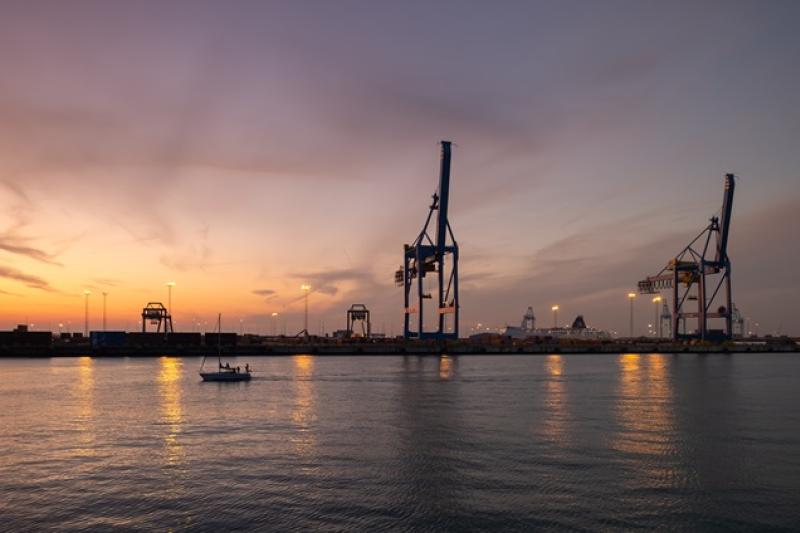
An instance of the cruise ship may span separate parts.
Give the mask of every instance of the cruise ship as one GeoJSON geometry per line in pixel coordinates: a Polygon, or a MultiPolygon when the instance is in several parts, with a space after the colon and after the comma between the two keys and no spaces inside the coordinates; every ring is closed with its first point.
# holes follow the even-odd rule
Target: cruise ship
{"type": "Polygon", "coordinates": [[[569,327],[536,328],[536,319],[532,307],[528,307],[522,319],[520,326],[506,326],[502,334],[516,339],[520,339],[536,337],[545,337],[571,339],[577,339],[596,340],[611,339],[611,335],[606,331],[587,326],[582,315],[578,315],[569,327]]]}

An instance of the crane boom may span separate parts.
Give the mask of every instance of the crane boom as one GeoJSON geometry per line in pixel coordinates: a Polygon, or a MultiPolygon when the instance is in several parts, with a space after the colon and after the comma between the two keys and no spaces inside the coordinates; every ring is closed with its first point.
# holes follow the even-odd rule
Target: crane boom
{"type": "Polygon", "coordinates": [[[446,245],[448,218],[449,194],[451,155],[451,142],[442,140],[441,145],[440,179],[439,184],[439,202],[437,222],[436,245],[438,254],[442,254],[446,245]]]}
{"type": "Polygon", "coordinates": [[[735,186],[735,175],[728,173],[725,177],[725,185],[722,208],[720,217],[719,226],[720,226],[715,257],[715,264],[720,267],[727,257],[727,247],[732,209],[732,205],[735,186]]]}

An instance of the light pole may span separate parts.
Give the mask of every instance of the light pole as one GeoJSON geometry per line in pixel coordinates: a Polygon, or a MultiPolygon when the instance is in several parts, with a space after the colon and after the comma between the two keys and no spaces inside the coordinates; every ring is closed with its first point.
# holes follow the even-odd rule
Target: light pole
{"type": "Polygon", "coordinates": [[[273,312],[271,313],[272,321],[272,335],[273,337],[277,335],[276,325],[276,321],[278,314],[277,312],[273,312]]]}
{"type": "Polygon", "coordinates": [[[558,313],[559,307],[558,305],[554,305],[551,309],[553,311],[554,321],[554,329],[558,327],[558,313]]]}
{"type": "Polygon", "coordinates": [[[84,290],[85,302],[85,321],[84,334],[87,338],[89,334],[89,320],[88,316],[89,310],[89,295],[92,293],[88,290],[84,290]]]}
{"type": "MultiPolygon", "coordinates": [[[[177,284],[173,281],[168,281],[166,285],[168,289],[168,306],[167,304],[168,315],[170,319],[170,323],[172,327],[173,332],[174,330],[173,311],[171,303],[171,298],[172,288],[177,284]]],[[[166,333],[166,327],[165,330],[166,333]]]]}
{"type": "Polygon", "coordinates": [[[102,292],[103,298],[103,331],[106,331],[107,327],[107,300],[108,292],[103,291],[105,292],[102,292]]]}
{"type": "Polygon", "coordinates": [[[168,306],[167,306],[170,316],[172,315],[171,296],[172,288],[177,284],[173,281],[170,281],[165,284],[168,288],[168,306]]]}
{"type": "Polygon", "coordinates": [[[661,296],[657,296],[652,299],[654,304],[655,312],[653,327],[653,332],[655,336],[661,337],[661,326],[659,318],[659,304],[662,300],[661,296]]]}
{"type": "Polygon", "coordinates": [[[630,331],[629,335],[632,339],[634,335],[634,301],[637,295],[631,291],[628,295],[630,306],[629,329],[630,331]]]}
{"type": "Polygon", "coordinates": [[[304,294],[304,331],[306,338],[309,334],[308,329],[308,296],[311,289],[311,286],[307,284],[301,284],[301,290],[304,294]]]}

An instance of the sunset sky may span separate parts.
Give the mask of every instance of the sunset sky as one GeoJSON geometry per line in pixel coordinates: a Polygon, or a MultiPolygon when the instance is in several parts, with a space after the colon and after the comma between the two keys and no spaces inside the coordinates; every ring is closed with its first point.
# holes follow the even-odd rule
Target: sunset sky
{"type": "MultiPolygon", "coordinates": [[[[84,290],[90,290],[91,328],[100,328],[100,293],[108,292],[109,328],[133,329],[146,302],[167,300],[166,282],[172,281],[176,329],[187,331],[223,312],[226,329],[269,332],[272,311],[292,334],[302,328],[302,282],[311,284],[311,332],[344,328],[346,307],[358,301],[373,310],[375,331],[401,332],[402,292],[392,283],[404,246],[418,234],[438,180],[438,140],[454,140],[450,221],[461,248],[462,334],[479,322],[493,326],[517,322],[531,304],[541,325],[551,325],[550,305],[560,304],[562,323],[580,313],[595,327],[627,331],[628,293],[640,278],[656,273],[720,210],[724,173],[738,174],[730,247],[735,303],[764,332],[800,333],[798,272],[800,217],[800,1],[350,2],[65,2],[3,1],[0,21],[0,329],[29,321],[36,329],[83,328],[84,290]]],[[[636,300],[640,334],[654,313],[648,298],[636,300]]]]}

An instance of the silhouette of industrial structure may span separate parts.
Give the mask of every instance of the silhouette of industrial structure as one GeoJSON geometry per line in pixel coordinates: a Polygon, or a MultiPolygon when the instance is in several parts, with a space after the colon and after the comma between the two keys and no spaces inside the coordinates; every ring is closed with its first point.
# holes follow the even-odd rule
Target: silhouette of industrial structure
{"type": "Polygon", "coordinates": [[[168,309],[160,302],[149,302],[142,311],[141,317],[142,319],[142,333],[146,333],[148,321],[151,325],[156,325],[156,332],[162,332],[162,327],[165,334],[173,333],[172,317],[168,309]]]}
{"type": "Polygon", "coordinates": [[[457,339],[459,331],[458,261],[459,250],[448,217],[451,158],[451,141],[441,141],[441,155],[439,189],[433,195],[427,218],[417,238],[411,243],[404,246],[403,266],[395,274],[396,284],[404,288],[404,337],[422,339],[457,339]],[[431,331],[425,331],[426,321],[431,315],[437,326],[431,331]],[[435,213],[437,214],[433,239],[428,231],[435,213]],[[449,314],[453,316],[452,329],[448,331],[446,318],[449,314]],[[425,279],[431,274],[433,278],[432,287],[426,287],[425,279]],[[431,300],[431,305],[426,305],[425,300],[431,300]],[[412,321],[412,315],[416,315],[416,320],[412,321]]]}
{"type": "Polygon", "coordinates": [[[648,277],[638,283],[640,294],[656,294],[663,290],[672,289],[672,338],[677,340],[683,338],[698,338],[704,340],[720,340],[733,338],[733,308],[731,282],[731,262],[727,252],[735,182],[734,174],[725,174],[722,209],[719,216],[713,216],[704,230],[670,261],[658,274],[648,277]],[[687,319],[696,319],[697,329],[693,332],[685,333],[687,319]],[[723,320],[723,329],[709,329],[710,319],[723,320]],[[691,310],[689,301],[696,301],[696,310],[691,310]]]}
{"type": "Polygon", "coordinates": [[[371,327],[370,312],[364,304],[353,304],[347,311],[347,322],[346,337],[353,337],[355,334],[355,327],[357,322],[360,325],[361,331],[360,337],[367,338],[371,337],[371,327]]]}

